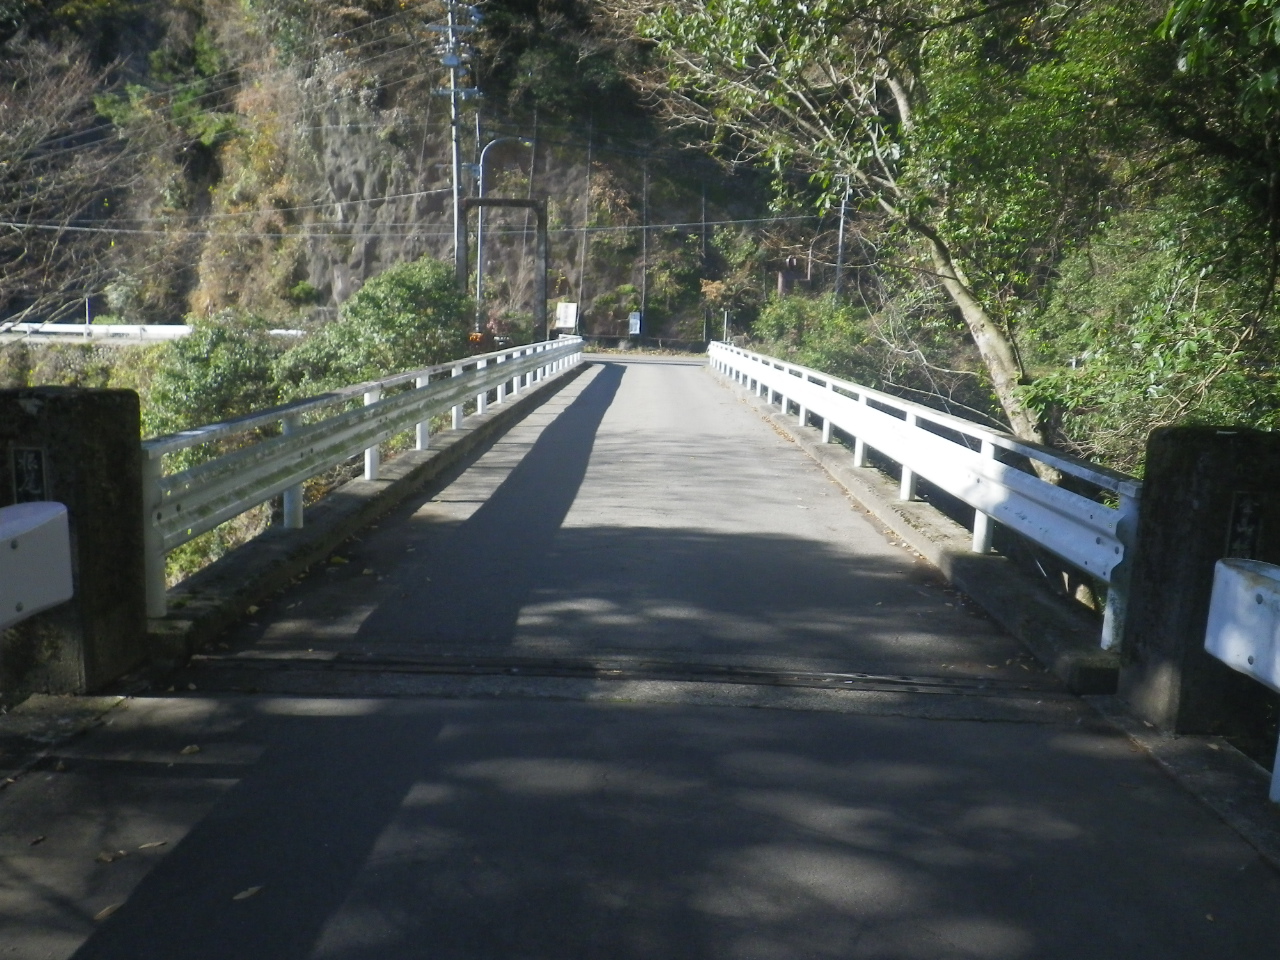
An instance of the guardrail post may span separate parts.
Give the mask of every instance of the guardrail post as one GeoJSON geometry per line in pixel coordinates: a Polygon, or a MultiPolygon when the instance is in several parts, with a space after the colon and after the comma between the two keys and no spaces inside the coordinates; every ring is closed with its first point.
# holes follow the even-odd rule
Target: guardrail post
{"type": "MultiPolygon", "coordinates": [[[[829,412],[823,418],[822,435],[822,443],[827,444],[831,443],[832,433],[832,422],[829,412]]],[[[826,389],[830,394],[834,395],[834,382],[830,380],[826,381],[826,389]]],[[[831,405],[828,399],[827,408],[830,410],[831,405]]]]}
{"type": "Polygon", "coordinates": [[[1131,495],[1121,492],[1118,510],[1117,537],[1123,545],[1124,555],[1120,563],[1112,569],[1107,594],[1102,628],[1101,645],[1103,649],[1114,649],[1122,644],[1129,603],[1130,583],[1140,506],[1140,495],[1131,495]]]}
{"type": "MultiPolygon", "coordinates": [[[[504,402],[506,398],[507,386],[507,381],[504,381],[496,386],[496,403],[500,404],[504,402]]],[[[507,357],[496,358],[496,363],[500,364],[507,361],[507,357]]]]}
{"type": "MultiPolygon", "coordinates": [[[[903,501],[911,501],[916,499],[917,476],[914,471],[910,469],[904,464],[901,468],[899,499],[903,501]]],[[[913,413],[907,412],[905,422],[906,426],[910,429],[917,429],[918,417],[913,413]]]]}
{"type": "MultiPolygon", "coordinates": [[[[380,464],[380,451],[378,445],[365,449],[365,459],[364,480],[378,480],[380,464]]],[[[381,400],[382,391],[380,387],[376,387],[364,393],[364,405],[369,406],[381,400]]]]}
{"type": "MultiPolygon", "coordinates": [[[[992,517],[981,510],[975,510],[971,549],[973,553],[984,554],[989,553],[992,547],[994,524],[992,517]]],[[[984,438],[981,442],[981,455],[984,460],[995,460],[995,445],[989,440],[984,438]]]]}
{"type": "MultiPolygon", "coordinates": [[[[464,404],[456,404],[451,409],[451,428],[455,431],[462,429],[464,416],[464,404]]],[[[456,377],[461,376],[463,372],[462,366],[459,364],[452,369],[451,377],[456,377]]]]}
{"type": "MultiPolygon", "coordinates": [[[[855,442],[853,456],[854,466],[864,468],[868,466],[867,450],[865,442],[859,430],[859,434],[855,436],[855,442]]],[[[868,399],[865,393],[859,392],[858,403],[865,408],[868,406],[868,399]]]]}
{"type": "MultiPolygon", "coordinates": [[[[416,424],[415,435],[415,448],[419,451],[423,451],[429,449],[430,431],[430,425],[429,420],[423,420],[416,424]]],[[[420,376],[415,379],[415,387],[419,389],[426,388],[429,384],[430,380],[429,376],[420,376]]]]}
{"type": "MultiPolygon", "coordinates": [[[[282,504],[283,524],[286,529],[302,529],[304,524],[304,498],[303,483],[298,483],[284,490],[282,496],[282,504]]],[[[285,416],[282,422],[284,436],[290,436],[297,432],[299,425],[297,416],[285,416]]]]}
{"type": "MultiPolygon", "coordinates": [[[[487,389],[477,395],[477,412],[482,414],[487,412],[488,404],[488,392],[487,389]]],[[[488,360],[482,360],[477,361],[477,370],[481,370],[487,367],[488,360]]]]}
{"type": "Polygon", "coordinates": [[[166,554],[161,533],[156,524],[156,513],[159,506],[159,484],[163,474],[162,458],[158,456],[153,459],[144,452],[141,457],[142,491],[144,509],[143,524],[144,564],[144,576],[146,603],[146,613],[149,618],[161,618],[167,614],[166,585],[166,554]]]}

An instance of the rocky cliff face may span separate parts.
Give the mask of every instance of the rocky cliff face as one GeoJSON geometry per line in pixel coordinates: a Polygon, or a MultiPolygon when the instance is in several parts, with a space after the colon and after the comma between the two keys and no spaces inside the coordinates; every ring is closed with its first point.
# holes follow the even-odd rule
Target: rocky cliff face
{"type": "MultiPolygon", "coordinates": [[[[130,150],[128,181],[101,184],[112,202],[91,211],[98,230],[109,232],[97,270],[81,279],[94,311],[134,322],[166,322],[238,308],[280,325],[323,321],[366,280],[391,265],[422,256],[453,257],[448,98],[436,95],[449,76],[438,56],[442,4],[424,0],[138,0],[80,1],[54,4],[11,36],[10,42],[90,47],[102,70],[89,134],[100,136],[105,116],[121,149],[130,150]]],[[[590,25],[571,0],[491,0],[472,66],[487,99],[465,105],[464,160],[475,161],[479,146],[498,136],[536,139],[532,147],[509,141],[489,151],[485,187],[489,196],[546,197],[550,210],[552,296],[581,302],[588,330],[625,333],[625,315],[646,300],[654,334],[700,336],[703,311],[699,283],[717,265],[701,221],[746,216],[761,208],[759,191],[734,181],[703,159],[658,146],[653,126],[608,68],[609,52],[589,37],[590,25]]],[[[487,213],[485,313],[500,324],[531,312],[533,219],[520,210],[487,213]]]]}

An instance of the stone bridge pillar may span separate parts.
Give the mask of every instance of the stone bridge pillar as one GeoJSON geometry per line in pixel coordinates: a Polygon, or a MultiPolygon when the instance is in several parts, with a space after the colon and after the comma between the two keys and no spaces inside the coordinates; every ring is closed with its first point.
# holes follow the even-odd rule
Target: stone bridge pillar
{"type": "Polygon", "coordinates": [[[1193,427],[1157,429],[1150,438],[1124,642],[1119,691],[1137,715],[1168,732],[1267,737],[1280,699],[1260,684],[1230,669],[1203,650],[1215,562],[1224,556],[1280,563],[1280,434],[1242,429],[1193,427]]]}
{"type": "Polygon", "coordinates": [[[79,693],[99,687],[143,662],[147,653],[143,559],[139,397],[132,391],[44,387],[0,391],[0,506],[38,500],[63,502],[68,511],[74,599],[37,615],[0,634],[0,692],[79,693]]]}

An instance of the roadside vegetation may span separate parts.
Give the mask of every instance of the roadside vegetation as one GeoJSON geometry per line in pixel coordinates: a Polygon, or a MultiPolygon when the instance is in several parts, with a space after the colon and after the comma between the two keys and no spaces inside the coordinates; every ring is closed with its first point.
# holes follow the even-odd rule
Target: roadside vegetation
{"type": "Polygon", "coordinates": [[[1271,0],[1086,0],[1073,4],[822,0],[804,5],[760,0],[615,1],[614,24],[652,43],[652,54],[635,76],[670,116],[710,148],[772,169],[779,199],[831,210],[849,196],[863,260],[845,299],[769,303],[754,330],[764,344],[828,368],[860,373],[879,384],[986,408],[1024,438],[1050,441],[1126,470],[1140,471],[1144,438],[1155,426],[1198,421],[1274,428],[1280,420],[1280,318],[1275,297],[1280,250],[1280,5],[1271,0]]]}

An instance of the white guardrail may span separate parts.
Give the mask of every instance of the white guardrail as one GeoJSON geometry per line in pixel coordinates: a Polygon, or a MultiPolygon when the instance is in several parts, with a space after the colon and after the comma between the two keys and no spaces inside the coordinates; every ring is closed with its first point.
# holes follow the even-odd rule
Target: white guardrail
{"type": "Polygon", "coordinates": [[[823,442],[830,442],[834,427],[854,439],[853,465],[866,468],[868,448],[901,465],[900,500],[914,500],[919,477],[975,508],[972,551],[990,552],[995,520],[1109,586],[1100,644],[1109,650],[1120,641],[1127,598],[1129,556],[1136,531],[1141,485],[1137,479],[951,415],[810,369],[716,341],[708,347],[712,368],[780,405],[785,414],[796,406],[800,425],[808,425],[810,414],[821,419],[823,442]],[[1106,504],[1060,487],[999,459],[998,450],[1043,464],[1095,487],[1106,504]]]}
{"type": "Polygon", "coordinates": [[[429,447],[429,417],[452,409],[452,429],[462,428],[465,404],[474,399],[477,413],[487,412],[489,391],[496,391],[497,404],[540,380],[559,373],[582,361],[582,339],[573,337],[508,349],[364,383],[227,421],[142,441],[145,548],[148,616],[159,617],[166,613],[165,557],[167,552],[276,495],[283,494],[283,526],[296,529],[303,527],[303,486],[305,480],[364,452],[366,479],[377,479],[380,461],[378,444],[416,426],[416,449],[429,447]],[[163,456],[280,423],[282,432],[177,473],[164,474],[163,456]],[[351,401],[362,397],[364,406],[351,408],[351,401]]]}
{"type": "MultiPolygon", "coordinates": [[[[0,343],[16,342],[20,341],[35,344],[90,344],[116,346],[162,343],[190,336],[194,328],[188,325],[174,324],[137,325],[131,324],[86,324],[62,323],[0,323],[0,343]]],[[[301,337],[303,330],[273,329],[268,331],[269,335],[283,337],[301,337]]]]}

